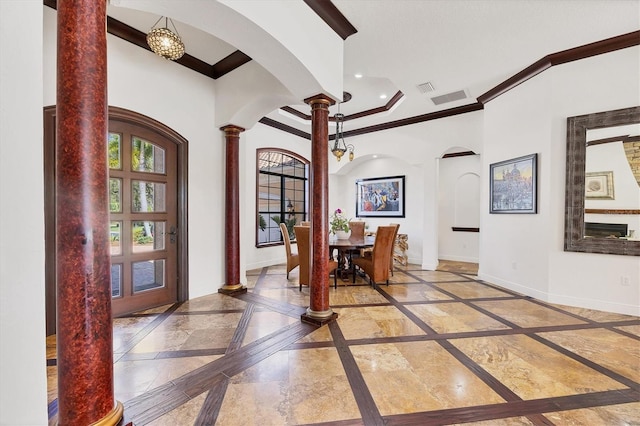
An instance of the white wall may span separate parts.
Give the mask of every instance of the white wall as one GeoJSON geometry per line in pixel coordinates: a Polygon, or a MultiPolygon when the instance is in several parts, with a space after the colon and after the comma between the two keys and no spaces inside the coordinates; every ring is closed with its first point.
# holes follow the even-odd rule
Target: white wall
{"type": "Polygon", "coordinates": [[[480,228],[480,211],[482,207],[480,203],[481,179],[481,160],[479,155],[443,158],[438,161],[439,174],[438,207],[438,259],[478,263],[479,259],[479,234],[474,232],[453,231],[451,227],[480,228]]]}
{"type": "Polygon", "coordinates": [[[42,143],[42,1],[0,1],[0,38],[3,42],[0,54],[0,324],[0,425],[47,425],[47,396],[44,299],[44,194],[42,143]],[[15,41],[18,36],[19,43],[4,43],[5,39],[15,41]]]}
{"type": "MultiPolygon", "coordinates": [[[[566,118],[571,116],[622,108],[640,104],[640,48],[634,47],[552,68],[488,103],[485,108],[483,169],[487,171],[490,163],[532,153],[538,152],[538,215],[491,215],[485,211],[481,216],[480,276],[484,279],[548,301],[635,315],[640,315],[640,261],[639,257],[563,252],[566,134],[566,118]]],[[[482,204],[488,205],[488,180],[484,179],[482,204]]]]}
{"type": "MultiPolygon", "coordinates": [[[[480,275],[489,281],[544,299],[548,289],[547,234],[551,231],[553,216],[549,208],[549,192],[555,190],[564,192],[564,185],[550,180],[549,167],[552,160],[548,154],[550,142],[550,123],[548,114],[549,94],[549,75],[543,73],[485,105],[484,149],[482,161],[483,185],[481,205],[487,207],[481,211],[480,260],[480,275]],[[538,152],[538,214],[489,214],[489,164],[538,152]]],[[[564,165],[564,155],[560,160],[564,165]]],[[[563,232],[561,227],[555,232],[563,232]]]]}

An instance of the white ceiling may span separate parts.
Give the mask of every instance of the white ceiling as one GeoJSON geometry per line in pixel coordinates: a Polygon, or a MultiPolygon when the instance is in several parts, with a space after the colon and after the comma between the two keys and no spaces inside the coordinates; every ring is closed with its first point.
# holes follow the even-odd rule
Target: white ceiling
{"type": "MultiPolygon", "coordinates": [[[[433,112],[475,102],[479,96],[546,55],[635,31],[640,30],[640,0],[331,0],[359,32],[345,40],[344,59],[344,90],[352,94],[353,99],[339,108],[347,115],[382,106],[399,90],[406,95],[392,111],[347,121],[345,131],[433,112]],[[463,89],[470,98],[436,106],[430,98],[463,89]],[[429,93],[421,93],[417,85],[431,81],[435,90],[429,93]],[[353,77],[357,73],[364,75],[360,80],[353,77]]],[[[176,21],[176,26],[185,43],[187,53],[212,65],[234,51],[234,47],[198,30],[176,21]]],[[[160,16],[109,6],[108,15],[146,33],[160,16]]],[[[308,132],[310,123],[274,111],[267,117],[308,132]]],[[[301,103],[292,107],[309,115],[309,107],[301,103]]]]}

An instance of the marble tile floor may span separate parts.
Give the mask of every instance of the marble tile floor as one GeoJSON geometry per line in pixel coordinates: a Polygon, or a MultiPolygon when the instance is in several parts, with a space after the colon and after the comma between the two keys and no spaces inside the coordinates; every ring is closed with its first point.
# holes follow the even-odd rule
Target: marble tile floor
{"type": "MultiPolygon", "coordinates": [[[[340,280],[338,289],[330,288],[330,303],[339,319],[318,329],[299,320],[308,305],[308,287],[298,292],[297,269],[287,278],[284,264],[248,272],[248,293],[232,297],[216,293],[176,305],[162,307],[114,319],[114,383],[116,399],[125,404],[125,421],[139,425],[428,425],[463,424],[486,425],[640,425],[640,318],[544,303],[477,279],[477,265],[442,261],[437,271],[422,271],[416,264],[397,268],[389,284],[374,289],[360,278],[355,285],[340,280]]],[[[48,338],[47,365],[49,377],[50,424],[56,424],[56,397],[55,336],[48,338]]]]}

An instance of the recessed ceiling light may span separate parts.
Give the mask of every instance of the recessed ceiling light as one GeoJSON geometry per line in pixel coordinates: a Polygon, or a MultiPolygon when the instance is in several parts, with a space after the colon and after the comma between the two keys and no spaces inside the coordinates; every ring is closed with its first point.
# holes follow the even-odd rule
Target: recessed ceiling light
{"type": "Polygon", "coordinates": [[[374,159],[378,157],[378,156],[374,154],[372,157],[374,158],[374,159]]]}
{"type": "Polygon", "coordinates": [[[385,94],[381,94],[380,97],[380,99],[386,99],[387,97],[387,95],[385,94]]]}
{"type": "Polygon", "coordinates": [[[363,77],[364,76],[360,73],[356,73],[355,75],[354,73],[354,77],[357,79],[359,79],[363,77]]]}

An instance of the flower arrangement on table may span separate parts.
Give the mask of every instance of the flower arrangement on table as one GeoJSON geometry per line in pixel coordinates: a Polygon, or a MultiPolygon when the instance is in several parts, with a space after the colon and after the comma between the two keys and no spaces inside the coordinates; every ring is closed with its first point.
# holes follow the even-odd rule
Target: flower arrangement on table
{"type": "Polygon", "coordinates": [[[349,219],[346,218],[342,212],[342,210],[338,208],[334,212],[331,217],[330,224],[330,231],[334,234],[339,231],[349,232],[350,229],[349,224],[349,219]]]}

